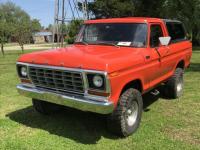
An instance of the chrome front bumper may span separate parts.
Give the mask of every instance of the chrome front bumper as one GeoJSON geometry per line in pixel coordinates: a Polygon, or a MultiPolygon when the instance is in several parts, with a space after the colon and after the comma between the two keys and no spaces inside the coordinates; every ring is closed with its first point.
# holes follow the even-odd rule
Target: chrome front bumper
{"type": "Polygon", "coordinates": [[[113,109],[114,111],[114,106],[112,102],[106,101],[104,100],[100,101],[96,101],[93,99],[85,98],[84,96],[72,95],[67,95],[57,94],[52,92],[39,89],[38,89],[34,87],[30,87],[22,84],[18,84],[20,85],[17,85],[18,92],[22,95],[28,97],[45,101],[61,105],[70,107],[84,111],[88,111],[97,113],[102,114],[107,114],[112,113],[113,109]]]}

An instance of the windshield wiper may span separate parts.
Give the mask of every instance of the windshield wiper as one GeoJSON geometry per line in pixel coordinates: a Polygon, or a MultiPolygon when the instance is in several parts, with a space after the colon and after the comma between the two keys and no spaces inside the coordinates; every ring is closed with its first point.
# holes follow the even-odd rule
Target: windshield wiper
{"type": "Polygon", "coordinates": [[[88,43],[84,41],[79,41],[74,43],[81,44],[88,45],[88,43]]]}
{"type": "Polygon", "coordinates": [[[121,47],[113,43],[101,42],[97,42],[95,44],[110,45],[113,46],[120,48],[118,47],[121,47]]]}

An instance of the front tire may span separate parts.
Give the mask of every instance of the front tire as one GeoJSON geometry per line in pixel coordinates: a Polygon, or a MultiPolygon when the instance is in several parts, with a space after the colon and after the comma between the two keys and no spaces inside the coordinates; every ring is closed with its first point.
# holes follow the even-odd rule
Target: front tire
{"type": "Polygon", "coordinates": [[[184,72],[182,68],[176,68],[174,75],[168,80],[165,86],[165,95],[169,98],[173,98],[173,99],[181,97],[183,95],[183,91],[184,83],[183,76],[184,72]]]}
{"type": "Polygon", "coordinates": [[[32,99],[32,102],[33,106],[37,112],[42,113],[40,114],[48,115],[59,111],[60,109],[61,111],[61,106],[60,106],[56,104],[51,103],[44,101],[36,99],[32,99]]]}
{"type": "Polygon", "coordinates": [[[130,135],[136,131],[138,129],[141,119],[143,107],[143,103],[141,93],[136,89],[130,88],[123,92],[120,98],[117,106],[113,113],[108,117],[107,124],[110,131],[121,136],[125,137],[130,135]]]}

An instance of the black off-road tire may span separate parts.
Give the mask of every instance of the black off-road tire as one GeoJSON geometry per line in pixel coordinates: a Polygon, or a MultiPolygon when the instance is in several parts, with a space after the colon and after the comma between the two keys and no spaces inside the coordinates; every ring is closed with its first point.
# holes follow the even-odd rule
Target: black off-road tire
{"type": "Polygon", "coordinates": [[[184,71],[182,68],[176,68],[176,69],[173,76],[169,79],[164,87],[164,95],[169,98],[175,99],[181,97],[183,94],[184,81],[183,77],[184,71]]]}
{"type": "Polygon", "coordinates": [[[56,104],[51,103],[40,100],[34,99],[32,99],[32,102],[33,106],[37,112],[41,113],[42,114],[47,115],[52,114],[59,111],[60,109],[61,111],[61,106],[56,104]]]}
{"type": "Polygon", "coordinates": [[[129,136],[130,135],[136,131],[139,126],[141,119],[143,108],[143,102],[141,94],[137,89],[129,88],[131,89],[127,89],[125,92],[124,91],[120,97],[118,104],[116,108],[112,114],[108,116],[107,123],[108,129],[112,132],[120,136],[125,137],[129,136]],[[136,103],[138,107],[136,118],[133,124],[134,125],[130,125],[128,122],[127,115],[129,109],[134,105],[135,109],[136,107],[135,108],[136,103]]]}

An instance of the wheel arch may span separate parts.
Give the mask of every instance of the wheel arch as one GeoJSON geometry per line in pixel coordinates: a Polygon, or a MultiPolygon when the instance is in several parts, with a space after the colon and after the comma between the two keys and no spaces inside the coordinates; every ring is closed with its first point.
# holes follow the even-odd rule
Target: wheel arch
{"type": "Polygon", "coordinates": [[[182,60],[181,60],[177,63],[176,68],[180,68],[185,69],[185,62],[183,58],[182,60]]]}
{"type": "Polygon", "coordinates": [[[121,91],[121,94],[120,95],[125,91],[130,88],[134,88],[138,90],[142,93],[143,91],[143,85],[141,80],[139,79],[135,79],[130,81],[124,85],[121,91]]]}

